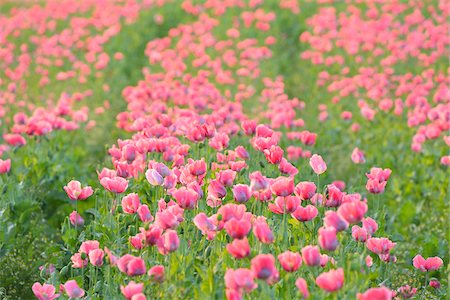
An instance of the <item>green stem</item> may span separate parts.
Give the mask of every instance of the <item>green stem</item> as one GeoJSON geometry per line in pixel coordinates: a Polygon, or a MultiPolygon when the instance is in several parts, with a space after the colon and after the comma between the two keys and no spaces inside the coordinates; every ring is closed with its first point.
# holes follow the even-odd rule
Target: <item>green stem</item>
{"type": "Polygon", "coordinates": [[[76,213],[75,218],[75,232],[76,242],[78,238],[78,231],[77,227],[78,229],[77,223],[78,207],[78,202],[79,201],[75,200],[75,209],[76,213]]]}
{"type": "Polygon", "coordinates": [[[90,290],[93,289],[94,285],[94,273],[93,266],[89,266],[89,271],[90,281],[89,288],[90,290]]]}
{"type": "Polygon", "coordinates": [[[320,175],[317,175],[317,193],[320,193],[320,175]]]}
{"type": "Polygon", "coordinates": [[[286,209],[286,205],[284,202],[283,222],[283,243],[286,243],[287,231],[287,226],[286,209]]]}
{"type": "Polygon", "coordinates": [[[425,292],[427,288],[428,280],[428,275],[429,277],[428,271],[425,276],[425,280],[423,290],[421,294],[421,295],[420,299],[424,299],[425,292]]]}

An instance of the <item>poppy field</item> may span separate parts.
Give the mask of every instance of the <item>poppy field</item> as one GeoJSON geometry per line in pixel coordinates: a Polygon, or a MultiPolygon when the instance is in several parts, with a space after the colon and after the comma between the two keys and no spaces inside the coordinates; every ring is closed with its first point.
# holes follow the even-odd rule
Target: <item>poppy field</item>
{"type": "Polygon", "coordinates": [[[449,275],[450,115],[450,1],[444,0],[113,0],[2,0],[0,10],[0,299],[353,299],[366,300],[411,299],[446,299],[449,275]]]}

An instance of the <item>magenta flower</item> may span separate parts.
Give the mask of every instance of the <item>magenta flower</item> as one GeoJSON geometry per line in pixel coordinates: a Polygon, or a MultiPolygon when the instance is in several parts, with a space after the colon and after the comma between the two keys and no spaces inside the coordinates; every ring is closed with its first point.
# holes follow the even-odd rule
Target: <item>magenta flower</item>
{"type": "Polygon", "coordinates": [[[316,279],[316,284],[322,289],[328,292],[334,292],[339,290],[343,287],[344,281],[344,272],[342,268],[339,268],[339,269],[321,273],[316,279]]]}
{"type": "Polygon", "coordinates": [[[117,265],[120,271],[128,275],[129,276],[138,276],[146,273],[146,267],[143,259],[134,256],[129,254],[127,254],[123,256],[117,261],[117,265]]]}
{"type": "Polygon", "coordinates": [[[85,291],[79,287],[76,281],[74,280],[68,280],[63,286],[65,292],[69,297],[74,299],[83,297],[85,295],[85,291]]]}
{"type": "Polygon", "coordinates": [[[413,259],[413,263],[414,267],[422,271],[422,272],[433,271],[439,269],[443,264],[443,263],[442,259],[436,256],[437,257],[430,257],[426,259],[425,259],[420,255],[416,255],[413,259]]]}
{"type": "Polygon", "coordinates": [[[84,200],[91,196],[93,193],[93,189],[89,186],[83,188],[81,187],[81,183],[78,181],[72,180],[66,185],[68,186],[64,186],[64,189],[71,200],[84,200]]]}
{"type": "Polygon", "coordinates": [[[278,255],[278,259],[281,265],[286,272],[294,272],[298,270],[302,263],[302,258],[300,254],[296,252],[286,251],[278,255]]]}
{"type": "Polygon", "coordinates": [[[323,173],[327,170],[327,166],[326,164],[320,155],[314,154],[310,159],[310,165],[314,172],[318,175],[322,174],[323,173]]]}
{"type": "Polygon", "coordinates": [[[44,283],[42,286],[41,284],[37,282],[33,284],[32,289],[32,290],[34,294],[37,298],[39,300],[50,300],[58,298],[61,294],[55,294],[55,287],[52,285],[44,283]]]}
{"type": "Polygon", "coordinates": [[[119,194],[124,192],[127,189],[128,185],[128,181],[125,179],[121,177],[116,176],[111,178],[108,177],[104,177],[100,180],[100,184],[107,190],[111,192],[119,194]]]}

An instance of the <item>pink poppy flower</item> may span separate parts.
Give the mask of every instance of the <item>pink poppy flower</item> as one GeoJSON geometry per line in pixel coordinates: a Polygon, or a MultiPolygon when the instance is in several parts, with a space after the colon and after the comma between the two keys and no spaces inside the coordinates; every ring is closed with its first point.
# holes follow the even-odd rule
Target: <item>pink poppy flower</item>
{"type": "Polygon", "coordinates": [[[316,279],[316,284],[322,289],[328,292],[334,292],[342,288],[342,287],[344,283],[344,272],[342,268],[339,268],[339,269],[321,273],[316,279]]]}
{"type": "Polygon", "coordinates": [[[316,185],[312,182],[308,182],[304,181],[306,182],[299,182],[295,187],[294,191],[295,195],[299,196],[301,200],[308,200],[313,197],[316,192],[316,185]]]}
{"type": "Polygon", "coordinates": [[[0,159],[0,174],[4,174],[9,172],[11,168],[11,161],[10,159],[4,160],[0,159]]]}
{"type": "Polygon", "coordinates": [[[91,251],[90,251],[88,256],[90,261],[92,265],[96,266],[100,266],[104,264],[103,263],[104,251],[101,249],[95,249],[91,251]]]}
{"type": "Polygon", "coordinates": [[[89,186],[82,188],[80,182],[73,180],[72,179],[64,188],[68,196],[71,200],[84,200],[91,196],[93,193],[93,189],[89,186]]]}
{"type": "Polygon", "coordinates": [[[302,262],[302,258],[300,254],[296,252],[286,251],[278,255],[278,259],[281,265],[285,271],[290,272],[294,272],[300,268],[302,262]]]}
{"type": "Polygon", "coordinates": [[[319,248],[316,246],[309,245],[302,248],[301,252],[304,263],[309,266],[319,266],[320,264],[320,255],[319,248]]]}
{"type": "Polygon", "coordinates": [[[76,281],[74,280],[68,280],[63,286],[65,292],[69,297],[74,299],[83,297],[85,295],[85,291],[79,287],[76,281]]]}
{"type": "Polygon", "coordinates": [[[270,187],[273,194],[274,194],[281,197],[285,197],[292,194],[294,191],[294,181],[292,177],[278,177],[272,182],[270,187]]]}
{"type": "Polygon", "coordinates": [[[120,289],[123,295],[127,300],[131,300],[133,296],[138,294],[142,293],[142,292],[144,288],[144,284],[142,283],[135,283],[134,281],[130,281],[127,286],[120,286],[120,289]]]}
{"type": "Polygon", "coordinates": [[[266,221],[265,217],[261,216],[259,216],[254,220],[253,227],[253,233],[261,243],[268,244],[270,244],[274,242],[274,236],[272,231],[266,221]]]}
{"type": "Polygon", "coordinates": [[[320,155],[314,154],[310,159],[310,165],[314,172],[318,175],[322,174],[327,170],[327,166],[326,164],[320,155]]]}
{"type": "Polygon", "coordinates": [[[225,285],[227,289],[227,293],[228,295],[228,290],[235,291],[239,294],[243,292],[248,293],[257,288],[257,284],[254,282],[254,278],[252,270],[242,268],[237,270],[229,269],[227,270],[224,277],[225,281],[225,285]]]}
{"type": "Polygon", "coordinates": [[[84,224],[84,220],[81,216],[80,214],[79,214],[75,211],[73,211],[69,216],[70,223],[74,226],[83,226],[84,224]]]}
{"type": "Polygon", "coordinates": [[[244,203],[248,201],[250,199],[251,195],[251,190],[249,186],[247,185],[241,184],[237,184],[233,186],[233,189],[232,189],[235,201],[239,203],[244,203]]]}
{"type": "Polygon", "coordinates": [[[338,232],[343,231],[347,229],[349,225],[347,221],[336,212],[331,210],[329,210],[325,212],[324,223],[324,225],[328,227],[334,227],[338,232]]]}
{"type": "Polygon", "coordinates": [[[172,192],[172,196],[183,209],[193,209],[197,204],[199,197],[198,193],[194,190],[189,188],[183,187],[182,187],[172,192]]]}
{"type": "Polygon", "coordinates": [[[158,171],[154,169],[148,169],[145,173],[146,178],[149,183],[153,186],[159,186],[163,185],[164,181],[164,179],[158,171]]]}
{"type": "Polygon", "coordinates": [[[237,259],[241,259],[246,257],[249,256],[250,252],[250,246],[246,237],[242,238],[244,239],[235,239],[230,243],[226,246],[227,251],[235,258],[237,259]]]}
{"type": "Polygon", "coordinates": [[[147,205],[145,204],[142,205],[141,204],[137,210],[137,212],[139,217],[142,222],[152,222],[154,219],[147,205]]]}
{"type": "Polygon", "coordinates": [[[259,279],[266,280],[269,284],[278,281],[279,275],[275,265],[275,258],[270,254],[259,254],[251,260],[251,269],[255,277],[259,279]]]}
{"type": "Polygon", "coordinates": [[[388,239],[389,238],[369,238],[366,243],[367,248],[371,251],[376,254],[387,254],[393,249],[396,244],[388,239]]]}
{"type": "Polygon", "coordinates": [[[367,292],[361,293],[363,294],[359,293],[357,295],[358,300],[376,300],[374,299],[381,300],[389,300],[393,299],[393,291],[385,287],[380,287],[378,288],[371,288],[366,291],[367,292]]]}
{"type": "Polygon", "coordinates": [[[160,283],[164,281],[165,277],[165,270],[164,266],[160,265],[155,265],[157,266],[153,266],[148,272],[148,275],[153,281],[158,282],[160,283]]]}
{"type": "Polygon", "coordinates": [[[368,209],[367,203],[362,201],[350,201],[344,203],[339,207],[337,212],[344,220],[350,224],[352,224],[359,223],[363,218],[368,209]]]}
{"type": "Polygon", "coordinates": [[[430,257],[426,259],[425,259],[420,255],[416,255],[413,260],[413,263],[414,267],[422,271],[422,272],[433,271],[439,269],[443,264],[443,263],[442,259],[436,256],[437,257],[430,257]]]}
{"type": "Polygon", "coordinates": [[[356,147],[353,151],[351,155],[351,160],[352,158],[353,163],[358,164],[362,164],[366,162],[365,157],[364,152],[363,152],[356,147]]]}
{"type": "Polygon", "coordinates": [[[132,193],[123,197],[121,203],[123,212],[127,214],[135,214],[139,208],[140,206],[140,201],[138,196],[136,193],[132,193]]]}
{"type": "Polygon", "coordinates": [[[52,300],[57,298],[61,295],[55,293],[56,288],[52,285],[44,283],[42,286],[41,284],[37,282],[33,284],[32,289],[32,290],[34,294],[37,298],[39,300],[52,300]]]}
{"type": "Polygon", "coordinates": [[[318,231],[318,241],[321,248],[325,250],[332,251],[336,250],[336,249],[339,244],[338,242],[336,233],[337,233],[336,229],[333,227],[320,227],[318,231]]]}
{"type": "Polygon", "coordinates": [[[295,283],[295,284],[301,295],[303,299],[305,299],[309,298],[309,293],[307,285],[306,280],[302,278],[298,278],[295,283]]]}
{"type": "Polygon", "coordinates": [[[157,244],[158,250],[161,254],[166,255],[177,250],[179,246],[180,243],[178,235],[176,231],[169,229],[170,230],[166,230],[159,240],[158,239],[157,244]]]}
{"type": "Polygon", "coordinates": [[[143,259],[134,256],[129,254],[127,254],[123,256],[117,261],[117,265],[120,271],[128,275],[129,276],[138,276],[146,273],[146,267],[143,259]]]}
{"type": "Polygon", "coordinates": [[[128,187],[128,181],[125,179],[121,177],[115,176],[116,177],[108,178],[110,177],[105,177],[100,180],[100,184],[107,190],[111,192],[119,194],[124,192],[128,187]]]}
{"type": "Polygon", "coordinates": [[[300,204],[295,211],[290,215],[301,222],[305,222],[313,220],[318,215],[318,211],[316,207],[312,205],[307,205],[306,207],[302,207],[300,204]]]}
{"type": "Polygon", "coordinates": [[[239,220],[238,220],[234,218],[226,222],[224,227],[229,236],[235,239],[242,239],[246,236],[247,236],[251,229],[251,222],[248,220],[243,218],[239,220]]]}

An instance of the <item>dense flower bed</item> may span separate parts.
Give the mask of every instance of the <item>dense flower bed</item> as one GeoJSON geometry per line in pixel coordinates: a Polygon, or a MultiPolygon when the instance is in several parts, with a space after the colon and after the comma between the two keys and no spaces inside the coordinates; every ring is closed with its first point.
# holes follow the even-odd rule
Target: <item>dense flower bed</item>
{"type": "MultiPolygon", "coordinates": [[[[357,4],[302,3],[315,11],[304,11],[297,1],[270,2],[258,1],[124,1],[47,1],[44,6],[27,4],[24,8],[12,8],[0,20],[5,30],[0,33],[0,112],[5,130],[1,147],[0,171],[8,201],[1,213],[14,204],[14,184],[20,187],[25,180],[7,158],[30,140],[34,143],[22,162],[28,168],[33,147],[42,139],[56,130],[77,131],[79,138],[97,123],[89,114],[90,110],[116,120],[116,128],[106,128],[102,135],[114,134],[120,138],[104,152],[109,161],[98,160],[97,174],[85,173],[78,179],[64,172],[64,186],[55,186],[71,212],[64,216],[55,246],[44,251],[49,260],[41,262],[38,281],[29,286],[37,299],[75,298],[130,299],[260,298],[265,299],[393,299],[444,297],[446,291],[440,288],[448,258],[434,242],[405,250],[412,243],[391,225],[393,210],[398,197],[414,195],[414,188],[408,185],[408,178],[426,183],[431,192],[421,191],[424,198],[438,190],[445,196],[441,183],[448,183],[450,111],[449,73],[442,62],[448,57],[449,4],[438,0],[436,5],[397,1],[357,4]],[[132,53],[146,58],[139,81],[127,84],[120,95],[110,95],[112,102],[99,99],[90,86],[107,92],[116,82],[107,80],[115,64],[128,59],[121,51],[112,52],[104,47],[127,26],[139,21],[139,11],[152,11],[154,26],[162,26],[170,16],[171,5],[179,5],[183,20],[150,38],[144,36],[144,53],[132,53]],[[398,145],[401,152],[421,152],[429,170],[436,170],[436,182],[421,173],[401,174],[396,161],[379,159],[382,146],[361,141],[366,135],[383,133],[398,118],[399,136],[412,139],[411,146],[398,145]],[[304,46],[291,50],[319,76],[312,78],[314,89],[323,90],[320,101],[292,93],[292,84],[307,85],[285,76],[275,66],[290,38],[281,29],[293,25],[300,17],[307,26],[291,39],[304,46]],[[334,175],[342,165],[353,170],[345,181],[334,175]],[[351,142],[351,151],[340,153],[339,148],[327,149],[328,145],[351,142]],[[44,90],[45,101],[32,100],[36,88],[44,90]],[[418,69],[404,68],[413,61],[418,69]],[[339,151],[339,160],[329,153],[339,151]]],[[[45,174],[44,168],[36,174],[60,182],[57,174],[45,174]]],[[[439,246],[448,247],[448,242],[440,241],[439,246]]],[[[58,147],[48,155],[58,155],[58,147]]],[[[66,207],[58,209],[66,214],[66,207]]]]}

